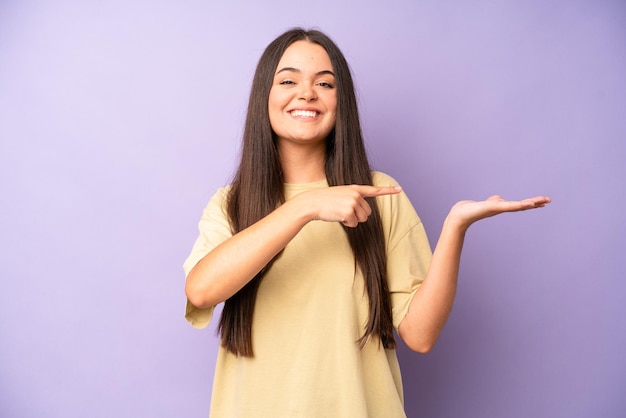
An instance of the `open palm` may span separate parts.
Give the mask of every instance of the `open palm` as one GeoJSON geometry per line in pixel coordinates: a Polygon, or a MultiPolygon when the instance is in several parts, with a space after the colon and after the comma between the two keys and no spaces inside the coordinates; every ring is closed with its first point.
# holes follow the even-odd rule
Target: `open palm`
{"type": "Polygon", "coordinates": [[[552,201],[549,197],[539,196],[518,201],[509,201],[504,199],[499,195],[494,195],[483,201],[464,200],[457,203],[452,207],[449,216],[453,218],[466,227],[479,220],[497,215],[506,212],[514,212],[521,211],[543,207],[552,201]]]}

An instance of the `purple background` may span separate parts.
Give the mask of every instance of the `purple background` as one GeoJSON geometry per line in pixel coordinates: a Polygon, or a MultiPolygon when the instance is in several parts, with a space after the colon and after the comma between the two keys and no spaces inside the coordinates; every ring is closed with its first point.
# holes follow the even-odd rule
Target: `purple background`
{"type": "Polygon", "coordinates": [[[626,142],[626,4],[622,1],[369,1],[265,2],[219,1],[2,1],[0,7],[0,417],[201,417],[207,415],[217,341],[213,330],[198,331],[185,324],[182,263],[193,243],[201,210],[214,190],[227,182],[234,170],[250,84],[256,62],[268,41],[295,24],[321,28],[336,40],[353,66],[368,147],[375,167],[396,177],[412,199],[434,244],[448,208],[459,199],[482,199],[496,192],[512,199],[548,193],[555,202],[544,210],[496,217],[471,227],[465,249],[457,304],[436,348],[426,356],[401,351],[408,417],[618,417],[625,416],[626,286],[624,282],[626,142]]]}

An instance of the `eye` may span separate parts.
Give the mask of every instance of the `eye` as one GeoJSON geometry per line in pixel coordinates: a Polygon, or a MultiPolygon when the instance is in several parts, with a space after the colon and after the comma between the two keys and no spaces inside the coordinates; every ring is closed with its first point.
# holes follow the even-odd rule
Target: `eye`
{"type": "Polygon", "coordinates": [[[334,88],[334,85],[332,83],[328,82],[319,82],[318,85],[325,88],[332,89],[334,88]]]}
{"type": "Polygon", "coordinates": [[[294,82],[290,80],[284,80],[279,82],[280,85],[295,85],[295,82],[294,82]]]}

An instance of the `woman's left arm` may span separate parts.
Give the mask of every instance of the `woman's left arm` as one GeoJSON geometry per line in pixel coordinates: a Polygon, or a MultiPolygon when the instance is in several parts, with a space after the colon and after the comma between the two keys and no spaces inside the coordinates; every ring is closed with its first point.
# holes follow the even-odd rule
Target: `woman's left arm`
{"type": "Polygon", "coordinates": [[[422,353],[430,351],[436,342],[450,314],[455,296],[462,248],[466,232],[470,225],[479,220],[502,213],[528,210],[542,207],[551,202],[549,197],[540,196],[520,201],[506,201],[497,195],[480,202],[470,201],[461,201],[453,206],[444,222],[440,236],[434,251],[430,267],[425,279],[411,301],[406,315],[399,325],[398,332],[403,341],[413,350],[422,353]]]}

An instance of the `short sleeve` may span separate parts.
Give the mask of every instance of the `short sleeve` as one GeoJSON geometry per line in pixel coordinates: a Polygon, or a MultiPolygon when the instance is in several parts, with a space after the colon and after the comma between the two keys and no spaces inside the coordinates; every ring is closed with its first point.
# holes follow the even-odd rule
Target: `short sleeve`
{"type": "MultiPolygon", "coordinates": [[[[386,244],[387,258],[387,278],[392,307],[393,325],[397,329],[407,312],[412,298],[425,278],[432,258],[432,251],[423,224],[406,194],[402,193],[377,197],[377,202],[381,215],[386,244]]],[[[373,176],[373,183],[378,186],[392,186],[398,184],[393,178],[383,173],[375,172],[373,176]]]]}
{"type": "Polygon", "coordinates": [[[422,223],[420,222],[410,229],[407,233],[388,254],[388,282],[391,300],[394,327],[397,329],[408,311],[409,305],[414,295],[425,278],[429,267],[432,256],[431,249],[422,223]]]}
{"type": "MultiPolygon", "coordinates": [[[[220,188],[212,197],[204,210],[198,226],[199,230],[199,235],[196,240],[189,255],[182,266],[186,277],[193,268],[203,257],[220,244],[227,239],[232,236],[232,233],[225,210],[226,197],[228,192],[228,188],[220,188]]],[[[214,307],[203,309],[197,308],[187,300],[186,305],[185,318],[194,328],[204,328],[210,323],[213,313],[214,307]]]]}

